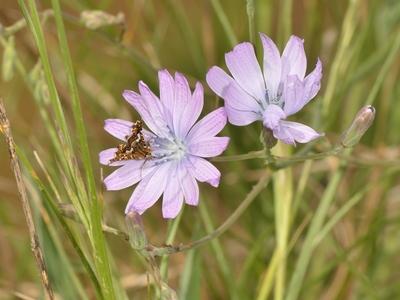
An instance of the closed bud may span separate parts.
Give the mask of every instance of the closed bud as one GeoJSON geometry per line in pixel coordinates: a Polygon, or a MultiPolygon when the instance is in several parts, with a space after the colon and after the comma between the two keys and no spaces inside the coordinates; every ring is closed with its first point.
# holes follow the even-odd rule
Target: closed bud
{"type": "Polygon", "coordinates": [[[144,229],[141,217],[137,212],[129,212],[126,216],[126,223],[129,237],[129,241],[132,247],[133,248],[137,250],[141,250],[147,247],[148,243],[146,235],[144,229]]]}
{"type": "Polygon", "coordinates": [[[370,105],[365,106],[358,112],[349,128],[343,133],[341,140],[341,144],[345,147],[352,147],[357,144],[368,129],[371,125],[374,119],[375,115],[375,108],[370,105]]]}

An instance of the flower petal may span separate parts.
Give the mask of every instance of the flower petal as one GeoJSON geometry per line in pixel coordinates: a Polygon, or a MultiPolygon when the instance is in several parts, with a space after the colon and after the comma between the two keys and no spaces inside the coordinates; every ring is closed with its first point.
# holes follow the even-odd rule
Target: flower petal
{"type": "Polygon", "coordinates": [[[184,197],[183,193],[180,188],[180,186],[178,182],[173,181],[170,185],[166,185],[168,186],[164,192],[162,207],[162,213],[164,218],[174,218],[178,215],[182,208],[184,197]],[[179,187],[179,190],[172,190],[175,186],[179,187]],[[173,186],[171,187],[169,189],[169,186],[173,186]]]}
{"type": "Polygon", "coordinates": [[[317,63],[315,68],[309,75],[308,74],[304,80],[305,91],[304,92],[304,99],[306,105],[310,100],[314,98],[318,92],[320,88],[320,83],[322,76],[322,64],[320,60],[318,58],[317,63]]]}
{"type": "Polygon", "coordinates": [[[104,165],[111,166],[117,166],[124,165],[129,161],[118,161],[110,163],[110,159],[111,160],[114,158],[117,151],[117,148],[111,148],[104,150],[99,153],[99,162],[104,165]]]}
{"type": "Polygon", "coordinates": [[[139,114],[150,130],[157,134],[159,136],[165,136],[165,128],[166,126],[165,121],[162,121],[162,118],[159,117],[159,113],[154,113],[158,110],[157,103],[150,101],[150,105],[142,95],[140,95],[133,91],[127,90],[123,91],[123,96],[127,102],[131,104],[139,114]]]}
{"type": "Polygon", "coordinates": [[[230,76],[223,70],[219,67],[215,66],[208,71],[206,76],[206,80],[211,89],[220,97],[223,97],[224,90],[232,83],[234,82],[233,78],[230,76]]]}
{"type": "Polygon", "coordinates": [[[175,75],[175,103],[173,109],[173,126],[175,135],[179,138],[183,138],[186,134],[190,128],[187,128],[185,123],[190,116],[185,116],[190,110],[191,103],[192,97],[190,88],[187,79],[181,74],[177,72],[175,75]]]}
{"type": "Polygon", "coordinates": [[[218,108],[210,113],[204,117],[192,127],[186,139],[189,144],[193,141],[201,140],[205,138],[212,137],[219,133],[223,129],[226,124],[227,120],[226,113],[224,108],[218,108]]]}
{"type": "Polygon", "coordinates": [[[261,120],[262,116],[260,111],[261,109],[260,105],[252,98],[249,96],[240,88],[239,89],[235,83],[228,86],[228,88],[224,91],[225,107],[228,119],[231,124],[239,126],[242,126],[250,124],[257,120],[261,120]]]}
{"type": "Polygon", "coordinates": [[[254,47],[251,43],[246,42],[236,45],[233,50],[225,54],[225,58],[226,64],[231,73],[240,86],[252,96],[256,98],[257,100],[261,100],[265,98],[265,84],[263,76],[259,64],[255,55],[254,47]]]}
{"type": "Polygon", "coordinates": [[[124,165],[113,172],[103,180],[107,190],[120,190],[126,188],[135,184],[138,182],[150,172],[154,170],[155,165],[147,166],[145,160],[128,160],[124,165]]]}
{"type": "Polygon", "coordinates": [[[268,105],[264,112],[263,117],[263,125],[268,128],[272,130],[280,124],[280,120],[286,118],[285,112],[277,105],[270,104],[272,105],[268,105]]]}
{"type": "Polygon", "coordinates": [[[182,207],[184,196],[181,186],[177,178],[177,172],[176,168],[171,171],[171,180],[167,181],[163,196],[162,209],[162,213],[164,218],[175,218],[179,213],[182,207]]]}
{"type": "Polygon", "coordinates": [[[157,134],[159,130],[157,125],[153,119],[145,101],[143,100],[142,96],[133,91],[129,90],[125,90],[123,93],[123,96],[128,103],[132,105],[139,114],[150,130],[157,134]]]}
{"type": "Polygon", "coordinates": [[[144,82],[140,81],[138,85],[140,93],[154,123],[157,127],[157,131],[154,132],[159,136],[167,136],[170,130],[167,123],[164,113],[163,106],[158,98],[149,88],[144,82]]]}
{"type": "Polygon", "coordinates": [[[183,193],[184,194],[185,202],[190,205],[197,206],[199,202],[199,189],[198,184],[193,175],[189,173],[189,171],[182,165],[180,165],[178,170],[179,174],[180,182],[183,193]]]}
{"type": "Polygon", "coordinates": [[[108,133],[117,138],[124,141],[126,140],[126,136],[129,136],[131,133],[131,131],[133,124],[132,122],[119,119],[106,119],[105,122],[104,128],[108,133]]]}
{"type": "Polygon", "coordinates": [[[217,168],[212,164],[206,160],[200,157],[190,156],[185,162],[186,167],[189,172],[195,177],[195,179],[201,182],[206,182],[214,187],[218,187],[220,180],[221,174],[217,168]]]}
{"type": "Polygon", "coordinates": [[[268,97],[272,99],[277,97],[278,88],[281,78],[281,72],[282,66],[280,54],[278,49],[274,42],[270,38],[264,34],[260,32],[260,36],[262,43],[264,52],[263,65],[263,73],[267,89],[268,97]]]}
{"type": "Polygon", "coordinates": [[[166,70],[160,70],[158,73],[160,93],[160,99],[163,105],[164,109],[164,114],[167,120],[167,122],[170,128],[173,128],[172,117],[172,108],[174,107],[175,95],[175,82],[173,78],[170,73],[166,70]]]}
{"type": "Polygon", "coordinates": [[[199,117],[203,108],[204,102],[204,92],[203,87],[200,82],[196,82],[196,87],[182,114],[180,122],[181,138],[185,137],[193,125],[199,117]]]}
{"type": "Polygon", "coordinates": [[[319,137],[323,136],[323,134],[320,134],[310,127],[300,123],[288,121],[284,121],[282,120],[279,127],[273,131],[274,136],[278,139],[283,141],[284,143],[291,144],[295,145],[295,142],[306,143],[311,141],[319,137]]]}
{"type": "Polygon", "coordinates": [[[284,143],[292,145],[296,145],[294,138],[291,133],[286,127],[278,126],[273,130],[273,134],[275,138],[283,142],[284,143]]]}
{"type": "Polygon", "coordinates": [[[235,109],[240,110],[257,112],[261,112],[261,102],[259,102],[245,92],[236,82],[232,82],[225,90],[223,97],[226,103],[235,109]]]}
{"type": "Polygon", "coordinates": [[[227,147],[227,146],[229,142],[229,137],[210,137],[212,138],[203,139],[189,145],[188,151],[190,154],[202,157],[212,157],[220,155],[227,147]]]}
{"type": "Polygon", "coordinates": [[[166,163],[157,168],[152,172],[142,179],[134,191],[130,198],[125,210],[126,215],[129,211],[134,211],[141,214],[155,203],[160,197],[164,191],[168,177],[169,170],[172,164],[166,163]]]}
{"type": "Polygon", "coordinates": [[[306,56],[304,49],[303,40],[296,36],[292,35],[287,43],[282,55],[282,76],[281,78],[284,82],[287,75],[297,75],[300,80],[303,80],[305,75],[307,64],[306,56]]]}
{"type": "Polygon", "coordinates": [[[284,110],[287,116],[294,114],[303,108],[306,103],[304,96],[304,83],[300,81],[297,75],[289,75],[285,83],[283,92],[282,96],[284,103],[284,110]]]}

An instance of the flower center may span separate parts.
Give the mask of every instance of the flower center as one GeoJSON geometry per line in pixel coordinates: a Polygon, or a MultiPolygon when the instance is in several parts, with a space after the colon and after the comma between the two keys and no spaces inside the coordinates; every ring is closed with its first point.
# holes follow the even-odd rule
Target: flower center
{"type": "Polygon", "coordinates": [[[183,141],[180,140],[175,137],[166,138],[162,137],[157,137],[150,142],[152,150],[152,155],[154,158],[164,162],[172,160],[181,160],[186,154],[187,150],[186,146],[183,141]]]}
{"type": "Polygon", "coordinates": [[[272,130],[274,130],[279,124],[280,120],[287,118],[284,112],[280,106],[273,104],[269,104],[266,108],[263,113],[263,122],[264,126],[272,130]]]}
{"type": "Polygon", "coordinates": [[[283,108],[284,102],[282,98],[283,88],[283,83],[281,82],[278,87],[278,89],[275,94],[267,89],[265,92],[265,98],[267,105],[273,104],[274,105],[281,106],[279,107],[283,108]]]}

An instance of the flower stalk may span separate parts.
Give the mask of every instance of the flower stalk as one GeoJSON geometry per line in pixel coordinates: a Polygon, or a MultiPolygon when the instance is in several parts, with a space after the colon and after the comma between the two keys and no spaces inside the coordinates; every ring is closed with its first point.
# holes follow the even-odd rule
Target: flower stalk
{"type": "Polygon", "coordinates": [[[18,157],[17,157],[14,140],[11,132],[10,123],[7,117],[5,108],[2,100],[0,97],[0,131],[5,137],[10,156],[11,163],[11,167],[15,177],[18,191],[29,232],[31,247],[34,256],[40,273],[41,280],[48,297],[50,300],[54,299],[54,293],[51,285],[49,281],[47,269],[44,259],[43,252],[41,248],[38,235],[34,223],[31,209],[28,198],[25,184],[23,178],[18,157]]]}

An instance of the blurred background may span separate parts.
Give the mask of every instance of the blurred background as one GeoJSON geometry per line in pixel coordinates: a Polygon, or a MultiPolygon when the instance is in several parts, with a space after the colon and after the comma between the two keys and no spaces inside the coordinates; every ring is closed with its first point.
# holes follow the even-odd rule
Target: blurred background
{"type": "MultiPolygon", "coordinates": [[[[115,146],[117,141],[103,131],[103,120],[109,118],[135,120],[139,117],[121,97],[123,89],[137,90],[137,80],[143,80],[158,94],[156,70],[163,68],[187,74],[192,88],[197,80],[207,88],[204,114],[223,104],[205,84],[205,74],[212,65],[225,67],[224,56],[237,42],[253,40],[259,57],[263,58],[259,40],[255,32],[263,32],[275,40],[282,50],[291,33],[303,37],[310,72],[319,56],[322,61],[324,73],[320,94],[295,119],[326,133],[326,137],[311,145],[290,149],[291,154],[323,151],[338,141],[356,113],[366,103],[373,104],[378,112],[374,124],[355,148],[337,185],[327,221],[352,199],[351,206],[335,221],[334,225],[315,250],[301,289],[300,299],[400,299],[400,167],[400,73],[400,2],[396,0],[335,1],[321,0],[257,0],[253,1],[235,0],[146,0],[122,1],[66,0],[61,2],[73,64],[75,68],[92,158],[99,190],[101,186],[101,168],[97,161],[99,150],[115,146]],[[110,15],[107,24],[91,15],[81,15],[87,10],[100,10],[110,15]],[[255,15],[249,27],[248,13],[255,15]]],[[[280,225],[274,210],[276,191],[270,185],[256,200],[234,226],[217,241],[190,252],[171,255],[169,267],[169,284],[184,299],[264,299],[261,291],[276,244],[275,227],[280,225]]],[[[4,100],[16,142],[39,176],[45,178],[33,153],[34,149],[45,165],[56,170],[58,166],[40,111],[48,105],[39,106],[34,99],[46,99],[46,84],[38,60],[38,52],[30,30],[23,26],[12,32],[6,30],[24,18],[16,0],[1,0],[0,7],[1,66],[0,95],[4,100]]],[[[0,139],[0,299],[37,299],[44,296],[29,244],[29,237],[11,170],[5,141],[0,139]]],[[[200,184],[202,209],[186,206],[175,239],[176,243],[185,243],[202,236],[220,224],[233,212],[265,170],[263,160],[253,160],[215,163],[223,174],[220,188],[216,189],[200,184]]],[[[38,188],[27,178],[29,192],[51,277],[59,299],[95,298],[93,288],[80,260],[58,222],[46,214],[38,188]]],[[[338,167],[338,157],[329,157],[321,160],[302,162],[290,168],[292,173],[291,186],[297,210],[293,216],[289,240],[293,244],[287,262],[288,283],[296,264],[309,223],[338,167]]],[[[106,235],[114,271],[128,298],[149,299],[145,266],[125,241],[113,235],[106,235]]],[[[68,122],[72,124],[71,103],[52,14],[42,15],[47,45],[56,83],[68,122]]],[[[254,124],[245,128],[228,125],[223,133],[233,138],[226,154],[242,154],[263,148],[259,140],[260,124],[254,124]]],[[[103,192],[105,221],[108,225],[125,230],[123,209],[133,189],[117,192],[103,192]]],[[[160,202],[144,214],[143,218],[148,237],[154,245],[164,244],[170,222],[162,219],[160,202]]],[[[68,204],[66,193],[62,191],[62,174],[55,171],[55,183],[60,189],[60,198],[68,204]]],[[[39,12],[50,10],[49,1],[37,1],[39,12]]],[[[111,173],[111,168],[103,168],[104,175],[111,173]]],[[[68,221],[78,232],[80,226],[68,221]]]]}

